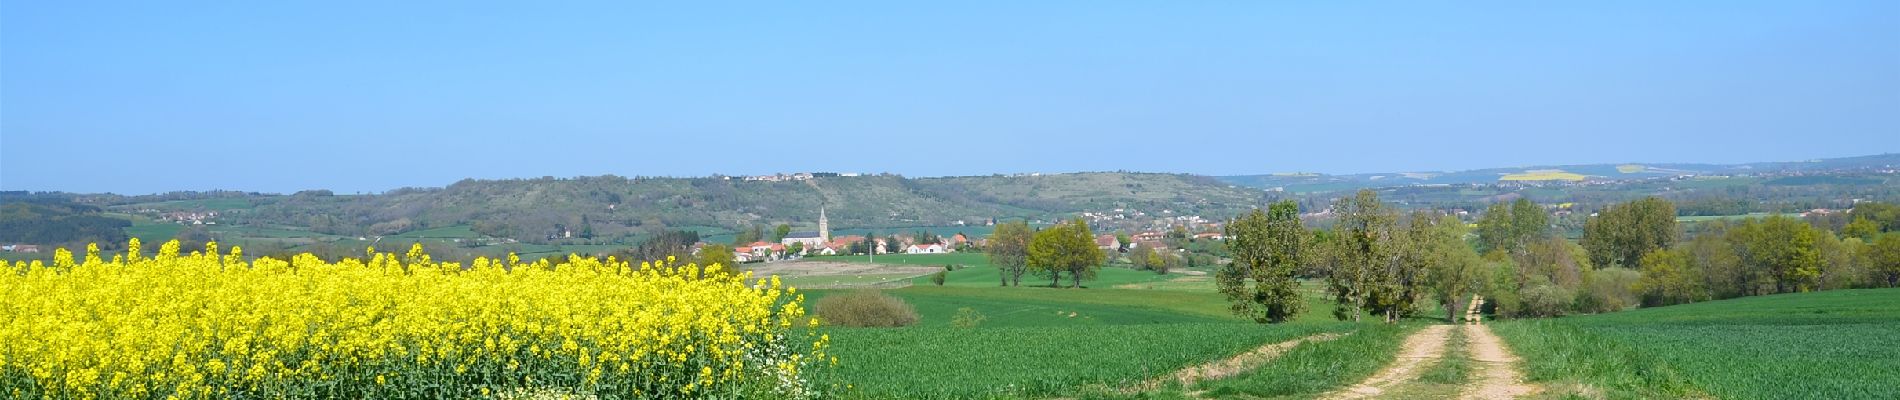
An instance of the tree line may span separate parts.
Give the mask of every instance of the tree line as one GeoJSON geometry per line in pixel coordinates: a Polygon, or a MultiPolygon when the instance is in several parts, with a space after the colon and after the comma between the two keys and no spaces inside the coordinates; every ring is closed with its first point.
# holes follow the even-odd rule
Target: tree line
{"type": "Polygon", "coordinates": [[[1551,210],[1527,199],[1494,203],[1470,226],[1445,212],[1424,210],[1402,213],[1369,189],[1331,202],[1331,229],[1307,229],[1299,217],[1300,202],[1282,201],[1231,220],[1225,234],[1232,261],[1220,268],[1215,279],[1236,314],[1264,323],[1284,322],[1305,311],[1305,298],[1299,293],[1301,279],[1322,282],[1338,319],[1355,321],[1368,314],[1390,322],[1422,313],[1425,300],[1434,300],[1452,320],[1474,294],[1489,299],[1483,312],[1514,318],[1600,312],[1745,296],[1851,288],[1900,286],[1900,207],[1879,203],[1859,203],[1837,232],[1820,223],[1783,216],[1710,222],[1686,240],[1673,203],[1655,196],[1607,206],[1586,217],[1581,240],[1566,240],[1553,227],[1551,210]]]}

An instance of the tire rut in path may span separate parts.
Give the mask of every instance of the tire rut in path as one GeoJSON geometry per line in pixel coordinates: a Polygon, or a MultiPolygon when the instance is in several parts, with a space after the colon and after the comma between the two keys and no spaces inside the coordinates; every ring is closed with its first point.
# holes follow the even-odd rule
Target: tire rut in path
{"type": "Polygon", "coordinates": [[[1230,358],[1185,368],[1168,375],[1149,380],[1125,389],[1125,393],[1136,393],[1150,391],[1161,387],[1170,382],[1179,382],[1184,388],[1203,380],[1224,378],[1254,369],[1266,362],[1303,343],[1331,341],[1345,335],[1338,333],[1326,333],[1313,335],[1291,340],[1265,345],[1230,358]]]}
{"type": "Polygon", "coordinates": [[[1517,368],[1518,359],[1486,325],[1465,325],[1462,330],[1467,338],[1471,358],[1478,366],[1474,379],[1460,393],[1461,399],[1511,399],[1539,392],[1537,387],[1523,382],[1523,378],[1517,368]]]}
{"type": "Polygon", "coordinates": [[[1453,325],[1433,325],[1425,328],[1407,337],[1403,343],[1399,353],[1393,363],[1371,377],[1353,386],[1324,395],[1320,399],[1339,400],[1363,399],[1377,396],[1396,385],[1416,379],[1424,369],[1444,357],[1453,325]]]}

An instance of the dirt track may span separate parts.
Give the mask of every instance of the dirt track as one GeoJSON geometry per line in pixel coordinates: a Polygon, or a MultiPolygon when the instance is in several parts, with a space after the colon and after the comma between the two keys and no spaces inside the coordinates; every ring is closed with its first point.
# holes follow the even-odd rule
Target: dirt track
{"type": "Polygon", "coordinates": [[[1462,399],[1510,399],[1536,393],[1537,387],[1524,383],[1516,365],[1519,359],[1506,348],[1501,340],[1485,325],[1466,325],[1463,332],[1468,339],[1472,360],[1477,362],[1476,380],[1468,384],[1460,394],[1462,399]]]}

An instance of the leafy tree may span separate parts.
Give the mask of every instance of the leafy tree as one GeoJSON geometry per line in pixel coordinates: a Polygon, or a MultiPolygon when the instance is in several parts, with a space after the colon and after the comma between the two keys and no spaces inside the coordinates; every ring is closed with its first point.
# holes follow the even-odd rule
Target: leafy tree
{"type": "Polygon", "coordinates": [[[722,265],[729,266],[733,265],[734,255],[732,248],[728,246],[717,244],[711,244],[701,248],[698,257],[697,264],[703,268],[713,265],[722,265]]]}
{"type": "Polygon", "coordinates": [[[1282,323],[1304,311],[1305,303],[1298,289],[1297,273],[1303,260],[1304,240],[1309,236],[1301,222],[1297,203],[1289,200],[1272,204],[1266,212],[1256,209],[1232,221],[1226,229],[1227,247],[1234,258],[1232,263],[1217,272],[1216,277],[1220,290],[1229,299],[1231,311],[1261,323],[1282,323]]]}
{"type": "Polygon", "coordinates": [[[1854,205],[1852,210],[1855,220],[1864,219],[1869,220],[1876,224],[1881,232],[1889,232],[1900,231],[1900,204],[1876,202],[1864,202],[1854,205]]]}
{"type": "Polygon", "coordinates": [[[1048,228],[1034,234],[1030,242],[1027,260],[1028,265],[1040,275],[1052,278],[1052,287],[1059,286],[1061,274],[1067,272],[1073,279],[1072,288],[1079,288],[1081,280],[1092,278],[1105,258],[1095,245],[1093,239],[1094,235],[1084,220],[1079,218],[1048,228]]]}
{"type": "Polygon", "coordinates": [[[1876,275],[1886,287],[1900,287],[1900,233],[1885,233],[1877,237],[1872,244],[1866,247],[1869,256],[1867,257],[1876,275]]]}
{"type": "Polygon", "coordinates": [[[1880,232],[1880,225],[1870,218],[1855,218],[1845,226],[1841,232],[1843,236],[1862,239],[1864,241],[1873,241],[1880,232]]]}
{"type": "Polygon", "coordinates": [[[1527,199],[1521,197],[1511,203],[1493,203],[1477,222],[1477,228],[1479,251],[1486,253],[1495,251],[1516,254],[1521,253],[1529,244],[1540,240],[1548,235],[1549,216],[1539,206],[1527,199]]]}
{"type": "Polygon", "coordinates": [[[1695,302],[1711,299],[1705,281],[1691,264],[1687,249],[1681,250],[1656,249],[1645,255],[1639,262],[1642,274],[1635,290],[1642,295],[1642,306],[1662,306],[1695,302]]]}
{"type": "Polygon", "coordinates": [[[1489,280],[1484,261],[1463,238],[1465,231],[1464,225],[1453,216],[1443,216],[1434,222],[1430,235],[1424,240],[1428,253],[1426,266],[1429,286],[1437,301],[1445,307],[1447,321],[1456,322],[1459,313],[1464,311],[1471,295],[1484,290],[1489,280]]]}
{"type": "Polygon", "coordinates": [[[1586,222],[1581,244],[1588,252],[1593,265],[1604,267],[1614,266],[1633,267],[1647,254],[1658,249],[1668,249],[1679,240],[1680,230],[1675,219],[1676,211],[1674,205],[1668,201],[1657,197],[1648,197],[1637,200],[1604,208],[1586,222]]]}
{"type": "Polygon", "coordinates": [[[1333,207],[1338,217],[1328,244],[1326,264],[1330,266],[1328,276],[1329,291],[1340,306],[1335,308],[1335,315],[1338,319],[1357,321],[1364,312],[1385,313],[1388,321],[1396,321],[1393,305],[1397,274],[1391,273],[1397,258],[1395,231],[1397,216],[1391,207],[1380,201],[1373,190],[1360,190],[1356,195],[1336,200],[1333,207]]]}
{"type": "Polygon", "coordinates": [[[1765,218],[1746,220],[1728,233],[1729,242],[1738,249],[1742,266],[1749,279],[1743,290],[1749,294],[1767,294],[1806,291],[1813,287],[1825,263],[1818,245],[1820,231],[1797,219],[1776,215],[1765,218]]]}
{"type": "Polygon", "coordinates": [[[734,244],[748,244],[764,240],[764,235],[763,227],[759,225],[752,225],[748,228],[742,229],[734,236],[734,244]]]}
{"type": "Polygon", "coordinates": [[[998,268],[1000,281],[1003,286],[1020,285],[1020,279],[1026,271],[1029,243],[1033,234],[1026,221],[1015,221],[998,224],[987,242],[985,250],[991,263],[998,268]]]}
{"type": "Polygon", "coordinates": [[[626,255],[625,259],[634,260],[660,260],[672,255],[682,259],[690,255],[691,246],[700,241],[700,237],[696,231],[664,230],[654,235],[643,239],[631,249],[631,254],[626,255]]]}
{"type": "Polygon", "coordinates": [[[773,230],[770,242],[780,242],[791,233],[792,227],[788,224],[779,224],[773,230]]]}
{"type": "Polygon", "coordinates": [[[923,245],[932,244],[939,244],[943,243],[942,237],[936,233],[926,230],[918,230],[914,236],[917,240],[917,244],[923,245]]]}
{"type": "Polygon", "coordinates": [[[884,247],[884,251],[888,253],[900,253],[904,251],[905,244],[897,235],[894,234],[886,237],[884,247]]]}

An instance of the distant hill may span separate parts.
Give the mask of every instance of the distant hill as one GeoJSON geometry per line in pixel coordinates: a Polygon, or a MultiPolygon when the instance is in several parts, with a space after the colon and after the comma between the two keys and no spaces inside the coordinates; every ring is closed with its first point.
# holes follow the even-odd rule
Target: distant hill
{"type": "Polygon", "coordinates": [[[1738,164],[1631,163],[1615,164],[1551,165],[1511,168],[1494,168],[1458,171],[1370,173],[1364,174],[1336,175],[1304,173],[1222,176],[1214,178],[1232,185],[1262,189],[1278,189],[1295,193],[1316,193],[1358,189],[1418,185],[1485,184],[1507,181],[1574,180],[1622,180],[1667,177],[1686,175],[1723,175],[1821,170],[1842,170],[1888,168],[1900,167],[1900,154],[1877,155],[1790,162],[1765,162],[1738,164]]]}
{"type": "Polygon", "coordinates": [[[251,196],[248,202],[223,202],[251,207],[228,212],[230,219],[244,224],[301,227],[333,235],[384,235],[461,226],[479,235],[533,241],[572,236],[615,237],[639,235],[669,228],[702,230],[712,234],[757,224],[789,223],[801,228],[814,227],[820,206],[826,210],[833,227],[871,228],[982,224],[991,218],[1049,219],[1079,212],[1123,207],[1211,215],[1231,215],[1260,203],[1261,191],[1235,188],[1212,179],[1192,175],[1106,172],[1018,176],[908,178],[894,176],[821,177],[792,181],[748,181],[737,178],[629,178],[614,176],[501,180],[466,180],[441,188],[407,188],[376,195],[334,195],[327,192],[251,196]]]}

